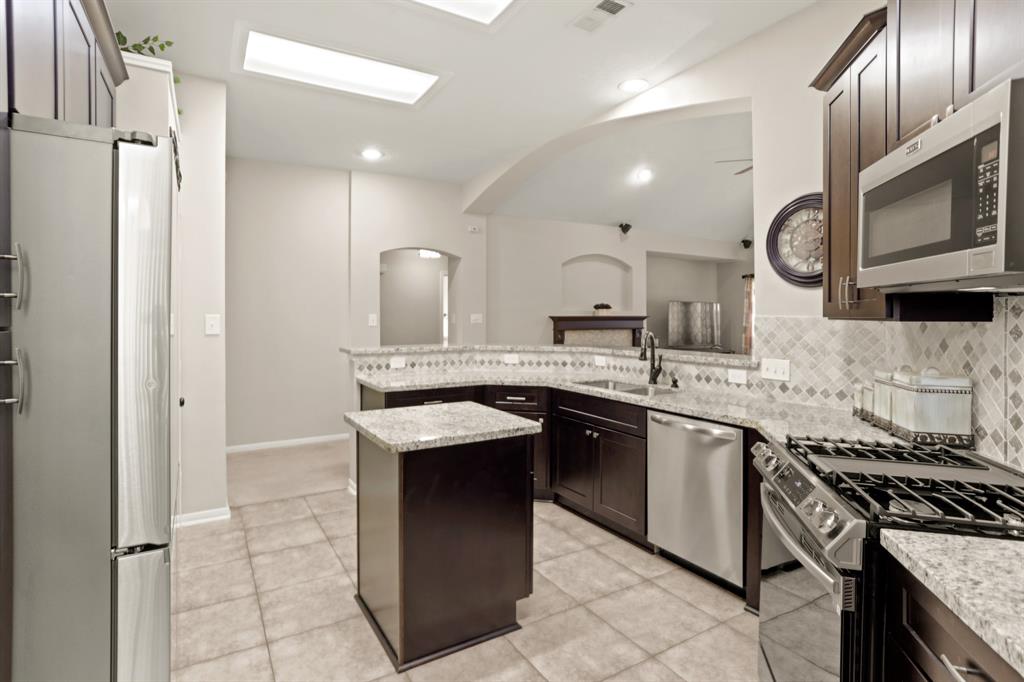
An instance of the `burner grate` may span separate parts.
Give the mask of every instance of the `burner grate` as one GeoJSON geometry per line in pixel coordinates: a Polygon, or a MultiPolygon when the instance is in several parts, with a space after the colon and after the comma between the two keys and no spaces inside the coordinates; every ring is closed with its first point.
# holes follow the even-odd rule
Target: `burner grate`
{"type": "Polygon", "coordinates": [[[959,532],[970,531],[1024,540],[1024,486],[1007,484],[973,483],[884,474],[852,473],[836,472],[833,485],[843,497],[867,518],[877,523],[959,532]]]}
{"type": "Polygon", "coordinates": [[[927,445],[896,442],[886,443],[880,442],[837,440],[807,437],[797,438],[790,436],[787,439],[787,448],[809,466],[816,469],[810,459],[811,456],[884,461],[962,468],[985,469],[985,465],[966,453],[941,445],[927,445]]]}

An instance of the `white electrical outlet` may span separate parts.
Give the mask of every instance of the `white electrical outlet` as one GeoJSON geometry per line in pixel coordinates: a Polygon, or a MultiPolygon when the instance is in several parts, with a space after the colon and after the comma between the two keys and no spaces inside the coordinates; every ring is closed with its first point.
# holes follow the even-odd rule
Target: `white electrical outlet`
{"type": "Polygon", "coordinates": [[[760,372],[763,379],[778,381],[790,381],[790,361],[787,359],[772,359],[766,358],[762,359],[760,372]]]}
{"type": "Polygon", "coordinates": [[[378,316],[372,313],[368,315],[368,327],[377,327],[378,323],[378,316]]]}
{"type": "Polygon", "coordinates": [[[204,327],[206,336],[219,336],[221,333],[221,316],[218,314],[205,314],[205,323],[204,327]]]}
{"type": "Polygon", "coordinates": [[[599,367],[603,367],[607,366],[607,359],[605,356],[595,355],[594,358],[594,362],[595,366],[599,367]]]}
{"type": "Polygon", "coordinates": [[[728,369],[727,378],[727,382],[735,384],[747,384],[747,371],[743,369],[728,369]]]}
{"type": "Polygon", "coordinates": [[[402,369],[406,367],[406,361],[404,357],[392,357],[389,362],[390,367],[393,369],[402,369]]]}
{"type": "Polygon", "coordinates": [[[503,363],[507,365],[515,365],[519,364],[519,358],[518,354],[513,353],[503,354],[503,363]]]}
{"type": "Polygon", "coordinates": [[[484,316],[483,313],[470,313],[470,324],[483,324],[484,320],[484,316]]]}

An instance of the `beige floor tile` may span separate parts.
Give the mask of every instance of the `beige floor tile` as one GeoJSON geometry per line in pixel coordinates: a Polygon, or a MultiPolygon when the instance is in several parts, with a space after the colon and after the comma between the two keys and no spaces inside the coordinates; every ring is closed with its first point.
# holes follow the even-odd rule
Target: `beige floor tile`
{"type": "MultiPolygon", "coordinates": [[[[783,680],[798,680],[802,682],[839,682],[839,677],[816,666],[807,660],[769,639],[765,638],[760,644],[771,659],[771,674],[774,674],[774,679],[783,680]]],[[[762,679],[769,679],[768,675],[762,675],[762,679]]],[[[763,661],[758,661],[763,665],[763,661]]]]}
{"type": "Polygon", "coordinates": [[[606,682],[681,682],[680,678],[666,666],[655,659],[651,658],[625,670],[607,679],[606,682]]]}
{"type": "Polygon", "coordinates": [[[722,621],[744,612],[744,603],[742,599],[730,592],[685,569],[677,569],[652,579],[655,583],[684,600],[722,621]]]}
{"type": "Polygon", "coordinates": [[[319,524],[313,517],[300,520],[264,525],[247,529],[246,533],[250,555],[256,555],[323,541],[327,540],[319,524]]]}
{"type": "Polygon", "coordinates": [[[175,671],[171,676],[172,682],[274,682],[274,678],[267,647],[261,646],[234,653],[175,671]]]}
{"type": "Polygon", "coordinates": [[[256,596],[249,596],[173,615],[173,626],[176,636],[173,668],[178,669],[265,644],[264,632],[256,596]]]}
{"type": "Polygon", "coordinates": [[[607,543],[598,545],[596,549],[645,578],[652,578],[666,573],[679,567],[670,561],[645,550],[623,539],[617,538],[607,543]]]}
{"type": "Polygon", "coordinates": [[[333,539],[355,534],[357,530],[356,522],[357,518],[355,508],[345,510],[317,515],[317,519],[327,536],[333,539]]]}
{"type": "Polygon", "coordinates": [[[557,519],[569,516],[573,516],[572,512],[566,510],[553,502],[535,500],[533,505],[535,517],[550,522],[557,519]]]}
{"type": "Polygon", "coordinates": [[[652,583],[646,582],[589,602],[586,607],[651,654],[656,654],[718,624],[716,619],[652,583]]]}
{"type": "Polygon", "coordinates": [[[780,588],[769,582],[762,582],[761,586],[760,615],[766,621],[770,620],[801,607],[807,600],[780,588]]]}
{"type": "Polygon", "coordinates": [[[307,503],[313,512],[318,515],[338,511],[345,509],[355,509],[357,502],[357,497],[345,489],[312,495],[305,498],[307,503]]]}
{"type": "Polygon", "coordinates": [[[517,622],[522,626],[550,615],[570,609],[577,605],[576,601],[537,571],[533,570],[533,591],[530,597],[517,601],[517,622]]]}
{"type": "Polygon", "coordinates": [[[530,624],[506,637],[527,660],[549,680],[583,682],[602,680],[644,660],[646,656],[644,651],[585,608],[579,607],[530,624]]]}
{"type": "Polygon", "coordinates": [[[252,558],[253,570],[257,588],[261,592],[314,579],[342,573],[344,570],[328,541],[259,555],[252,558]]]}
{"type": "Polygon", "coordinates": [[[245,529],[274,524],[313,518],[312,512],[302,497],[261,503],[245,506],[239,509],[245,529]]]}
{"type": "Polygon", "coordinates": [[[407,672],[412,682],[545,682],[545,678],[538,673],[531,665],[509,642],[499,637],[412,669],[407,672]]]}
{"type": "Polygon", "coordinates": [[[657,659],[685,679],[696,682],[706,680],[720,680],[732,682],[758,682],[757,659],[757,642],[742,635],[726,625],[719,625],[680,644],[659,655],[657,659]]]}
{"type": "Polygon", "coordinates": [[[347,621],[272,642],[269,646],[277,682],[316,682],[320,681],[357,682],[368,682],[395,672],[390,662],[365,619],[361,615],[347,621]]]}
{"type": "Polygon", "coordinates": [[[346,574],[342,573],[261,593],[260,600],[267,638],[272,641],[351,618],[361,613],[354,597],[355,591],[346,574]]]}
{"type": "Polygon", "coordinates": [[[583,551],[550,560],[536,565],[536,569],[563,591],[578,601],[583,603],[641,582],[643,578],[592,548],[583,551]]]}
{"type": "Polygon", "coordinates": [[[348,488],[348,463],[350,459],[350,448],[347,442],[327,443],[241,453],[231,453],[227,455],[228,498],[231,506],[239,506],[348,488]]]}
{"type": "Polygon", "coordinates": [[[331,539],[331,543],[334,548],[336,553],[354,584],[358,568],[357,556],[358,552],[358,535],[349,535],[344,537],[331,539]]]}
{"type": "Polygon", "coordinates": [[[533,531],[533,559],[535,564],[584,549],[585,545],[564,531],[545,521],[535,520],[533,531]]]}
{"type": "Polygon", "coordinates": [[[588,546],[600,545],[616,540],[618,536],[581,517],[571,513],[566,513],[565,515],[553,518],[550,522],[557,527],[588,546]]]}
{"type": "Polygon", "coordinates": [[[813,604],[806,604],[800,608],[763,622],[761,629],[762,636],[775,642],[792,651],[797,651],[810,662],[834,675],[839,675],[840,649],[840,624],[835,613],[824,610],[813,604]]]}
{"type": "Polygon", "coordinates": [[[255,586],[252,575],[249,558],[178,572],[173,576],[173,584],[175,597],[171,609],[175,613],[255,594],[255,586]]]}
{"type": "Polygon", "coordinates": [[[778,572],[768,578],[767,583],[785,590],[807,601],[813,600],[827,594],[827,590],[805,569],[778,572]]]}
{"type": "Polygon", "coordinates": [[[243,528],[240,515],[236,510],[232,510],[230,518],[178,527],[175,529],[174,536],[176,542],[185,541],[203,536],[224,533],[235,530],[240,530],[243,528]]]}
{"type": "Polygon", "coordinates": [[[244,530],[234,530],[223,533],[219,533],[199,536],[177,541],[174,548],[174,557],[173,568],[177,571],[181,571],[247,558],[248,554],[246,547],[244,530]]]}
{"type": "Polygon", "coordinates": [[[748,612],[744,612],[725,621],[725,623],[742,634],[752,639],[757,640],[759,635],[759,623],[758,616],[748,612]]]}
{"type": "Polygon", "coordinates": [[[409,682],[409,676],[405,673],[399,673],[393,672],[383,677],[375,679],[373,682],[409,682]]]}

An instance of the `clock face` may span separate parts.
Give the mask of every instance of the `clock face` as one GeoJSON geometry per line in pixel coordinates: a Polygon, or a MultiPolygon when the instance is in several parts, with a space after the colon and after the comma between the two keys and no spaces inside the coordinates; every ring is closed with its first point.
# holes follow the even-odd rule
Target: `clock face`
{"type": "Polygon", "coordinates": [[[821,193],[813,193],[799,197],[784,207],[774,219],[769,229],[766,244],[770,264],[782,278],[795,285],[809,287],[820,286],[822,282],[823,266],[823,218],[821,193]]]}
{"type": "Polygon", "coordinates": [[[823,260],[823,250],[822,239],[823,235],[822,212],[820,208],[809,207],[801,209],[786,219],[778,233],[777,242],[779,254],[785,265],[795,272],[810,274],[821,272],[823,260]]]}

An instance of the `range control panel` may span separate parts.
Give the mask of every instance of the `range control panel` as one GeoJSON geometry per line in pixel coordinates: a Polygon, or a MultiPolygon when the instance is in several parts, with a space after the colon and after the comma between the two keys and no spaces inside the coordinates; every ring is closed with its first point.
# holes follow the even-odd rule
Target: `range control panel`
{"type": "Polygon", "coordinates": [[[794,506],[799,506],[810,493],[813,487],[812,483],[792,466],[786,466],[779,473],[774,480],[779,489],[794,506]]]}

